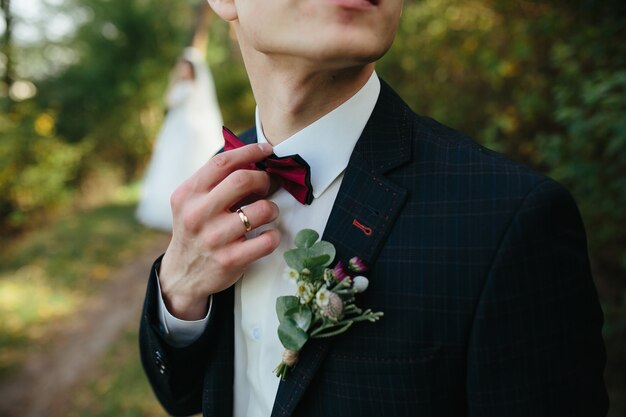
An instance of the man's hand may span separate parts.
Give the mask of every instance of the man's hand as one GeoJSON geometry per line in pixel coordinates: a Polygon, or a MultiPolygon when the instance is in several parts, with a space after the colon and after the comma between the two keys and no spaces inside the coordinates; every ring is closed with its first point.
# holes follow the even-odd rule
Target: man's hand
{"type": "MultiPolygon", "coordinates": [[[[206,316],[207,297],[228,288],[239,279],[247,266],[258,259],[271,253],[278,247],[281,238],[277,230],[269,230],[254,238],[245,239],[246,230],[239,216],[230,210],[236,203],[246,200],[251,196],[265,197],[270,193],[271,183],[269,175],[262,171],[238,169],[252,163],[261,161],[272,153],[272,147],[268,144],[253,144],[216,155],[175,191],[171,198],[173,217],[173,236],[161,264],[159,279],[165,303],[172,315],[185,320],[197,320],[206,316]]],[[[279,211],[277,205],[265,199],[258,199],[245,207],[245,213],[253,229],[276,220],[279,211]]]]}

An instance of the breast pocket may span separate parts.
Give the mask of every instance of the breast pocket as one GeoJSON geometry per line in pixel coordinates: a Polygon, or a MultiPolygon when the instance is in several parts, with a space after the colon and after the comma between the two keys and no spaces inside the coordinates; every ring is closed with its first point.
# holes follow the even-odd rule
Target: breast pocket
{"type": "Polygon", "coordinates": [[[328,400],[350,401],[352,415],[392,415],[397,416],[410,415],[414,416],[418,410],[427,411],[432,400],[431,385],[441,351],[439,347],[425,348],[406,354],[385,355],[368,352],[363,354],[353,354],[338,352],[331,352],[326,359],[323,369],[323,376],[324,391],[328,400]]]}

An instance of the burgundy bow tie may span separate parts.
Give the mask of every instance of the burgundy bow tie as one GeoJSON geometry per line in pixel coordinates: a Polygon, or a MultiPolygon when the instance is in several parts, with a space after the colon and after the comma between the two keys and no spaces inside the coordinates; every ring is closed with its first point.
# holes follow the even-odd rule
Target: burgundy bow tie
{"type": "MultiPolygon", "coordinates": [[[[310,166],[303,158],[296,154],[283,157],[278,157],[273,154],[266,159],[255,164],[251,164],[245,168],[252,169],[257,169],[265,171],[278,181],[281,186],[302,204],[310,204],[313,200],[313,189],[310,180],[310,166]]],[[[223,134],[225,141],[224,151],[227,151],[241,147],[245,145],[237,136],[228,129],[224,127],[223,134]]]]}

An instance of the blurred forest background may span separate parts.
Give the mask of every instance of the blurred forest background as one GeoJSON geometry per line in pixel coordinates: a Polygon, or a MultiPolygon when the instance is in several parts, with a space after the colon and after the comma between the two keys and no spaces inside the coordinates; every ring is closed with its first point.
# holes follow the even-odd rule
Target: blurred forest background
{"type": "MultiPolygon", "coordinates": [[[[138,185],[164,114],[163,97],[172,67],[184,47],[190,43],[201,14],[201,1],[107,0],[0,0],[0,270],[0,380],[9,381],[33,356],[44,352],[64,323],[70,323],[83,305],[116,278],[116,272],[158,239],[166,243],[166,236],[142,228],[132,219],[138,185]],[[36,5],[36,13],[25,6],[36,5]]],[[[528,164],[566,184],[577,200],[586,226],[594,275],[606,317],[604,332],[608,354],[606,377],[612,400],[611,417],[626,416],[626,8],[622,0],[564,0],[542,1],[500,0],[407,0],[395,46],[378,65],[378,71],[409,103],[414,110],[467,133],[485,145],[528,164]]],[[[118,336],[101,359],[89,366],[101,369],[68,394],[70,408],[65,415],[90,416],[162,416],[138,367],[135,321],[118,336]]],[[[252,126],[255,105],[230,26],[212,17],[207,27],[207,58],[212,70],[225,123],[236,131],[252,126]]]]}

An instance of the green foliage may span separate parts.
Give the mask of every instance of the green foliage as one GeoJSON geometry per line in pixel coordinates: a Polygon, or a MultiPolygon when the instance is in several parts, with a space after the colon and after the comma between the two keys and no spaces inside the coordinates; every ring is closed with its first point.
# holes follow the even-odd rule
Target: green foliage
{"type": "Polygon", "coordinates": [[[336,253],[334,246],[328,242],[324,241],[317,241],[320,235],[312,229],[304,229],[299,231],[295,238],[295,244],[296,248],[286,251],[283,256],[288,266],[297,271],[301,271],[306,268],[309,272],[309,276],[316,276],[322,273],[324,269],[333,261],[336,253]]]}
{"type": "Polygon", "coordinates": [[[37,100],[43,107],[53,109],[58,116],[57,127],[58,133],[68,141],[73,143],[90,139],[94,144],[93,155],[105,160],[111,160],[122,166],[129,178],[135,174],[137,168],[147,155],[162,118],[162,98],[170,71],[183,48],[193,26],[193,7],[191,3],[164,3],[151,0],[72,0],[64,7],[74,7],[90,17],[77,30],[74,36],[64,44],[78,58],[77,62],[56,76],[42,81],[39,86],[40,93],[37,100]]]}
{"type": "Polygon", "coordinates": [[[0,115],[0,189],[0,218],[5,220],[0,225],[12,229],[22,227],[31,214],[49,210],[67,201],[73,194],[70,186],[76,179],[81,160],[86,148],[78,144],[65,143],[53,134],[53,117],[47,113],[31,114],[32,110],[25,107],[21,112],[15,112],[8,115],[0,115]]]}
{"type": "MultiPolygon", "coordinates": [[[[286,349],[296,352],[300,351],[307,341],[309,337],[306,331],[298,325],[294,319],[290,318],[286,318],[280,322],[278,329],[278,336],[281,343],[286,349]]],[[[310,309],[303,307],[302,310],[310,313],[310,309]]]]}
{"type": "Polygon", "coordinates": [[[300,304],[298,297],[294,296],[282,296],[277,298],[276,303],[276,311],[279,322],[278,335],[281,342],[285,348],[297,352],[302,348],[308,339],[307,332],[312,322],[313,316],[312,312],[309,306],[300,304]]]}
{"type": "Polygon", "coordinates": [[[626,269],[626,242],[622,239],[626,234],[626,152],[626,71],[609,72],[599,70],[588,75],[577,84],[556,83],[555,88],[555,120],[562,128],[561,132],[540,136],[538,142],[542,163],[549,167],[552,175],[570,186],[573,193],[579,196],[579,206],[584,214],[586,225],[590,233],[590,242],[595,253],[594,260],[601,269],[614,268],[626,269]]]}
{"type": "MultiPolygon", "coordinates": [[[[68,0],[56,7],[75,19],[78,25],[74,34],[63,39],[26,46],[23,56],[30,57],[40,68],[43,60],[50,69],[41,80],[34,80],[37,86],[37,95],[29,100],[10,104],[10,114],[0,114],[0,229],[13,229],[36,225],[50,212],[67,204],[80,193],[81,200],[94,200],[93,196],[84,195],[95,178],[112,175],[126,181],[137,177],[150,154],[152,142],[161,123],[163,112],[162,99],[170,70],[190,37],[194,21],[193,11],[197,3],[192,1],[165,3],[148,0],[68,0]]],[[[102,189],[91,186],[93,192],[102,193],[102,189]]]]}
{"type": "Polygon", "coordinates": [[[319,234],[315,230],[309,229],[303,229],[296,234],[294,242],[296,248],[310,248],[316,243],[319,238],[319,234]]]}
{"type": "Polygon", "coordinates": [[[626,272],[625,212],[626,192],[625,122],[626,94],[624,81],[626,64],[626,43],[618,41],[626,36],[626,27],[623,23],[625,7],[623,2],[566,1],[540,2],[500,0],[479,0],[459,2],[454,0],[425,0],[418,2],[406,2],[399,33],[393,48],[378,66],[378,72],[393,85],[417,112],[431,116],[472,136],[486,145],[549,174],[563,182],[572,192],[579,203],[588,231],[595,274],[612,281],[626,272]]]}
{"type": "Polygon", "coordinates": [[[207,57],[215,82],[217,96],[225,125],[235,132],[247,130],[254,125],[254,112],[256,104],[252,93],[239,48],[230,26],[216,17],[211,21],[207,57]]]}

